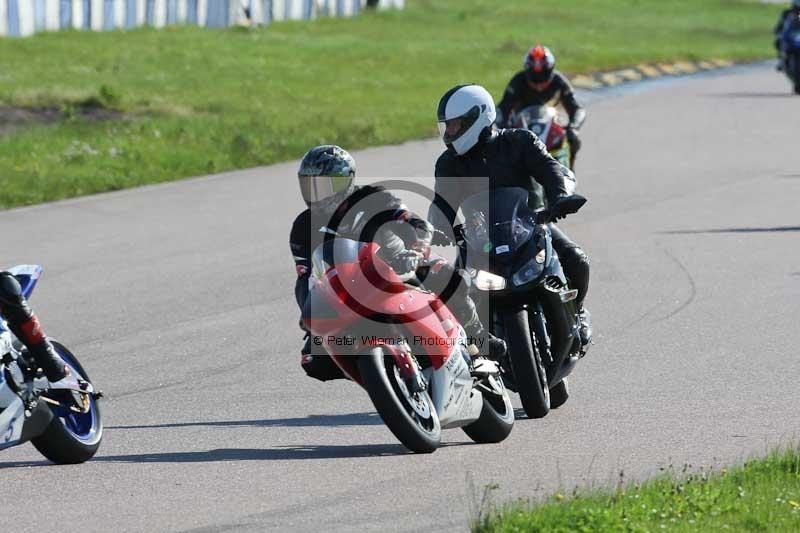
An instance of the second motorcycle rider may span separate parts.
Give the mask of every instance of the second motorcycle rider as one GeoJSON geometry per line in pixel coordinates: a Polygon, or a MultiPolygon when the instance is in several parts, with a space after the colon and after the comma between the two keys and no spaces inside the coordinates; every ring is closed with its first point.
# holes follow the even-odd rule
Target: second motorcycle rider
{"type": "MultiPolygon", "coordinates": [[[[356,164],[348,152],[335,145],[324,145],[310,149],[302,160],[298,173],[299,184],[304,201],[308,207],[294,221],[290,236],[290,245],[296,266],[297,276],[295,291],[296,300],[302,312],[308,296],[312,253],[323,241],[337,237],[373,241],[380,245],[379,255],[400,275],[417,270],[423,255],[416,249],[430,245],[433,229],[429,223],[409,212],[399,199],[380,186],[355,186],[356,164]]],[[[417,273],[427,288],[439,294],[452,294],[446,301],[451,311],[463,326],[467,335],[491,358],[499,359],[506,351],[505,343],[485,330],[478,316],[473,302],[468,293],[467,285],[460,273],[443,259],[417,273]]],[[[309,376],[323,381],[344,378],[343,373],[322,350],[312,351],[311,337],[307,337],[301,352],[301,365],[309,376]]]]}
{"type": "MultiPolygon", "coordinates": [[[[488,178],[489,188],[508,187],[520,187],[528,191],[530,208],[535,209],[543,204],[536,181],[543,187],[550,205],[554,205],[559,197],[572,195],[576,186],[574,174],[556,161],[536,135],[525,129],[494,129],[496,114],[493,98],[483,86],[471,84],[453,87],[441,97],[438,107],[439,128],[447,149],[437,160],[435,168],[435,199],[427,217],[437,230],[450,234],[459,208],[466,198],[480,191],[471,189],[482,184],[481,180],[466,180],[462,178],[488,178]]],[[[579,291],[576,300],[579,312],[581,341],[585,345],[591,341],[592,332],[589,312],[583,305],[589,283],[589,260],[584,251],[556,226],[551,224],[552,242],[571,285],[579,291]]]]}

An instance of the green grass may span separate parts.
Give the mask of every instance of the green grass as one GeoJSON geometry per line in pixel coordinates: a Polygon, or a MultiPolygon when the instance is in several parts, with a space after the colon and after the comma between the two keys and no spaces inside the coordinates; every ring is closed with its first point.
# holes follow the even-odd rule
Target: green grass
{"type": "Polygon", "coordinates": [[[0,105],[61,107],[69,119],[54,125],[29,126],[0,138],[0,207],[8,207],[298,158],[309,146],[332,141],[350,149],[432,136],[435,132],[435,107],[441,93],[458,82],[482,82],[497,98],[511,75],[520,68],[524,50],[538,40],[550,45],[557,54],[560,68],[570,73],[599,70],[657,60],[717,58],[748,59],[771,56],[771,30],[780,7],[740,0],[561,0],[547,3],[522,0],[408,0],[406,11],[371,13],[350,20],[324,19],[311,22],[288,22],[257,29],[204,30],[190,27],[105,33],[68,32],[37,35],[28,39],[0,39],[0,105]],[[86,103],[124,111],[126,120],[89,122],[73,111],[86,103]]]}
{"type": "Polygon", "coordinates": [[[592,532],[703,531],[800,531],[800,449],[774,451],[765,459],[751,460],[742,466],[718,471],[676,475],[667,473],[640,486],[630,486],[612,491],[579,492],[568,497],[558,494],[539,504],[518,503],[492,510],[475,520],[473,531],[482,533],[497,532],[592,532]]]}

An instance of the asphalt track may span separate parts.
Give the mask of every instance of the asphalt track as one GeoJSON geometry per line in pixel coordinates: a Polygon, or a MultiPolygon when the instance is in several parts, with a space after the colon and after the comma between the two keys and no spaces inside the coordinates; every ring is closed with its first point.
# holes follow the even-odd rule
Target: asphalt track
{"type": "MultiPolygon", "coordinates": [[[[4,264],[39,262],[47,269],[33,300],[50,332],[75,350],[105,392],[106,437],[98,457],[83,466],[51,466],[29,445],[4,451],[0,459],[0,505],[5,531],[38,530],[45,519],[69,531],[451,530],[465,527],[486,484],[498,483],[492,498],[537,497],[561,487],[616,484],[619,479],[639,479],[668,466],[707,467],[740,460],[796,438],[800,430],[797,341],[800,282],[800,158],[797,144],[800,104],[782,76],[763,66],[606,94],[592,103],[579,165],[580,191],[591,199],[584,212],[563,224],[593,258],[591,303],[598,343],[576,371],[569,403],[539,422],[520,417],[509,439],[499,445],[473,445],[459,429],[445,432],[447,446],[428,456],[408,455],[374,414],[365,393],[349,382],[320,383],[305,377],[298,364],[299,331],[292,291],[294,272],[286,241],[287,230],[302,205],[292,178],[296,162],[0,213],[4,264]]],[[[441,144],[429,140],[356,153],[363,176],[428,176],[441,144]]]]}

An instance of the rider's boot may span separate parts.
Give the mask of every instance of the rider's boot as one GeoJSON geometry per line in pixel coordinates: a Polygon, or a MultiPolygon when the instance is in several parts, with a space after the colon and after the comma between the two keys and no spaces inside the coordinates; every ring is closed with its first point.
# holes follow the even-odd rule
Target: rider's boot
{"type": "Polygon", "coordinates": [[[467,335],[469,343],[475,345],[479,351],[479,355],[485,356],[496,361],[501,359],[507,353],[507,345],[505,341],[497,337],[485,329],[477,316],[463,327],[467,335]]]}
{"type": "MultiPolygon", "coordinates": [[[[41,368],[48,380],[52,383],[60,381],[67,377],[70,372],[64,361],[56,352],[49,340],[43,338],[40,342],[34,343],[30,343],[21,338],[37,366],[41,368]]],[[[37,322],[35,314],[31,320],[37,322]]]]}
{"type": "Polygon", "coordinates": [[[346,377],[339,367],[333,361],[327,354],[312,354],[312,339],[310,334],[306,334],[304,346],[301,350],[301,365],[308,376],[323,381],[339,379],[345,379],[346,377]]]}
{"type": "Polygon", "coordinates": [[[46,338],[36,315],[32,313],[27,321],[17,325],[10,325],[12,330],[18,338],[27,348],[37,367],[41,368],[48,380],[52,383],[62,380],[69,374],[69,370],[64,361],[56,352],[50,341],[46,338]]]}

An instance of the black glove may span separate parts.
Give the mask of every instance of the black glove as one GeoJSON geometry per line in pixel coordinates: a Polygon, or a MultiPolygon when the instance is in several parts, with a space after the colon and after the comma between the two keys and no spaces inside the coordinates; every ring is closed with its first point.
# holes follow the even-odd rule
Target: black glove
{"type": "Polygon", "coordinates": [[[585,197],[576,194],[570,195],[565,195],[563,194],[556,197],[550,202],[546,213],[549,219],[554,222],[578,211],[587,201],[585,197]]]}
{"type": "Polygon", "coordinates": [[[415,271],[418,267],[423,255],[417,251],[411,250],[404,250],[396,255],[389,263],[398,275],[403,275],[409,272],[415,271]]]}
{"type": "Polygon", "coordinates": [[[453,245],[453,241],[448,234],[438,229],[434,229],[431,244],[438,246],[448,246],[453,245]]]}

